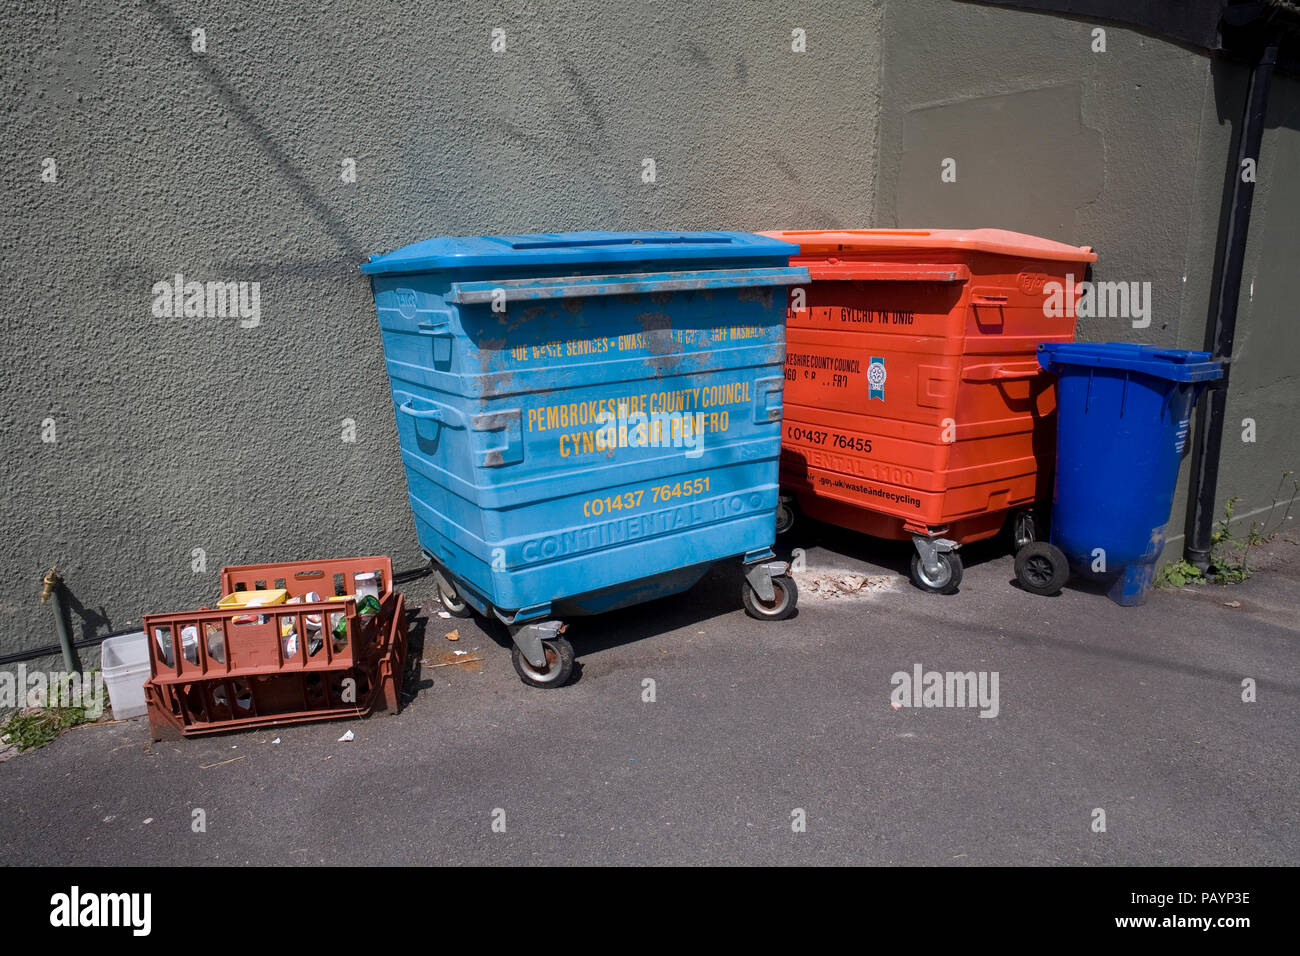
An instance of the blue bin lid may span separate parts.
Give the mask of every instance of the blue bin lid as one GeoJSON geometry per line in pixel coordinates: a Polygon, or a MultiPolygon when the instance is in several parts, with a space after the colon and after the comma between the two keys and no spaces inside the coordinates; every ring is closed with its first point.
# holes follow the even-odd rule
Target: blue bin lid
{"type": "Polygon", "coordinates": [[[377,275],[479,267],[513,268],[554,265],[575,266],[645,262],[715,261],[769,257],[788,257],[799,252],[796,245],[763,236],[741,232],[627,232],[589,231],[530,235],[431,238],[407,246],[386,255],[374,256],[360,268],[364,274],[377,275]]]}
{"type": "Polygon", "coordinates": [[[1173,349],[1149,345],[1111,342],[1107,343],[1039,343],[1038,348],[1038,359],[1041,366],[1050,370],[1053,365],[1071,365],[1112,368],[1136,371],[1160,378],[1178,382],[1197,382],[1214,380],[1222,377],[1223,372],[1221,363],[1213,359],[1210,353],[1202,351],[1173,349]]]}

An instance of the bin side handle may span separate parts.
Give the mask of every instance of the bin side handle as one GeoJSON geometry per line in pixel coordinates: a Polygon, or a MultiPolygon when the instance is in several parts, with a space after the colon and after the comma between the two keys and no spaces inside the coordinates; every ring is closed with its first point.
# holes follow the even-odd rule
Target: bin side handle
{"type": "Polygon", "coordinates": [[[464,413],[450,406],[427,399],[418,399],[431,404],[431,408],[414,408],[413,399],[408,399],[398,405],[398,411],[413,418],[434,421],[447,428],[464,429],[479,433],[500,433],[502,440],[490,445],[474,440],[478,465],[482,467],[500,467],[523,461],[522,412],[518,408],[474,415],[468,418],[464,413]]]}
{"type": "Polygon", "coordinates": [[[1009,296],[996,291],[988,291],[976,288],[971,290],[970,301],[971,312],[980,329],[994,329],[1001,331],[1005,323],[1006,317],[1005,312],[1009,302],[1009,296]]]}
{"type": "Polygon", "coordinates": [[[446,301],[464,305],[529,300],[705,290],[718,290],[747,287],[793,285],[808,280],[808,271],[801,267],[774,267],[659,273],[641,273],[588,276],[569,276],[452,283],[446,301]]]}
{"type": "Polygon", "coordinates": [[[975,383],[983,383],[1001,381],[1031,379],[1042,373],[1043,369],[1035,363],[1033,366],[1014,366],[992,365],[975,366],[964,371],[961,376],[964,381],[975,383]]]}
{"type": "Polygon", "coordinates": [[[963,264],[933,264],[870,262],[842,262],[833,264],[809,264],[810,277],[815,280],[862,281],[918,281],[951,283],[968,281],[972,276],[969,267],[963,264]]]}
{"type": "Polygon", "coordinates": [[[417,322],[416,329],[416,334],[431,337],[433,345],[433,358],[436,366],[441,367],[450,362],[451,356],[453,337],[451,322],[451,313],[447,310],[438,310],[429,314],[430,320],[426,322],[417,322]]]}
{"type": "Polygon", "coordinates": [[[398,411],[411,417],[418,419],[432,420],[450,428],[462,428],[466,427],[465,419],[462,413],[455,409],[439,403],[431,403],[433,407],[425,409],[416,409],[412,404],[410,399],[398,405],[398,411]]]}

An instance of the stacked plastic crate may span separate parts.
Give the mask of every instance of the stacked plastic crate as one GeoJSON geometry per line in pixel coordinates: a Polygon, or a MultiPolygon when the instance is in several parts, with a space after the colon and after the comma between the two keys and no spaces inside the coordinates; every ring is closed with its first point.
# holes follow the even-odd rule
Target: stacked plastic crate
{"type": "Polygon", "coordinates": [[[217,608],[145,616],[143,623],[150,647],[150,677],[145,687],[153,739],[172,734],[192,735],[274,724],[366,715],[376,708],[397,712],[406,650],[406,624],[403,595],[393,590],[390,558],[378,556],[223,568],[221,575],[222,598],[217,608]]]}

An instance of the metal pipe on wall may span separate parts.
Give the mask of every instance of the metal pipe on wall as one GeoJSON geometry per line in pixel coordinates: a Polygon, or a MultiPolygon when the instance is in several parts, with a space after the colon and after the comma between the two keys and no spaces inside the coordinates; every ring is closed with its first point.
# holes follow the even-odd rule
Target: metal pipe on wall
{"type": "Polygon", "coordinates": [[[1211,566],[1211,539],[1216,511],[1217,484],[1236,323],[1255,182],[1255,176],[1244,176],[1245,160],[1258,164],[1272,75],[1279,51],[1276,33],[1257,57],[1249,82],[1235,164],[1230,207],[1225,238],[1224,262],[1215,299],[1214,321],[1208,325],[1205,346],[1224,367],[1223,378],[1209,386],[1198,407],[1185,532],[1184,558],[1203,571],[1211,566]]]}
{"type": "Polygon", "coordinates": [[[81,672],[80,661],[73,644],[64,593],[63,580],[55,567],[51,567],[42,580],[41,604],[53,597],[56,628],[64,661],[65,669],[68,673],[81,672]]]}

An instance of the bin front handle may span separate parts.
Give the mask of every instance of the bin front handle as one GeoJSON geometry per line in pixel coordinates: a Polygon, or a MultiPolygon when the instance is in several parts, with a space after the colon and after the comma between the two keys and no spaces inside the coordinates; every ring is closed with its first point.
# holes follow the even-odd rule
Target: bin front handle
{"type": "Polygon", "coordinates": [[[417,419],[433,420],[446,427],[453,428],[462,428],[466,427],[464,416],[457,410],[448,406],[433,402],[433,407],[426,409],[415,409],[410,399],[397,406],[400,412],[417,419]]]}
{"type": "Polygon", "coordinates": [[[518,408],[476,415],[470,422],[470,430],[482,433],[499,433],[499,439],[496,444],[484,445],[481,450],[478,464],[482,467],[501,467],[521,462],[523,458],[522,411],[518,408]]]}
{"type": "Polygon", "coordinates": [[[771,377],[754,380],[753,419],[756,424],[767,424],[781,421],[784,377],[771,377]]]}
{"type": "Polygon", "coordinates": [[[809,280],[808,271],[802,267],[771,267],[710,270],[703,271],[550,277],[453,283],[445,300],[461,305],[530,300],[706,290],[710,291],[746,287],[778,286],[799,284],[809,280]]]}

